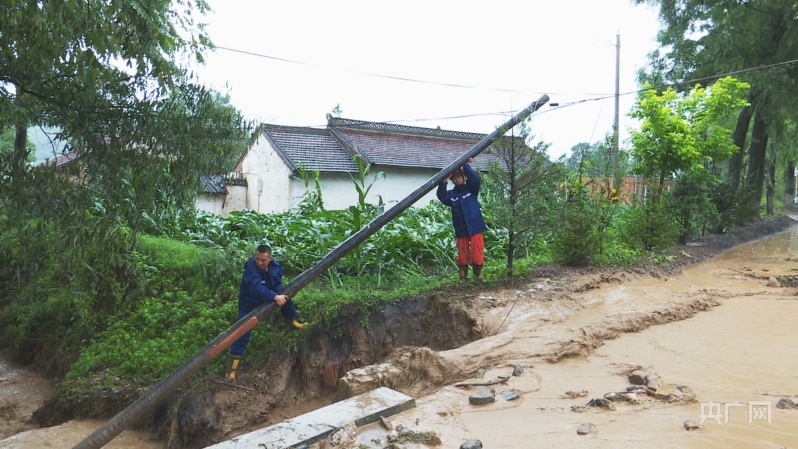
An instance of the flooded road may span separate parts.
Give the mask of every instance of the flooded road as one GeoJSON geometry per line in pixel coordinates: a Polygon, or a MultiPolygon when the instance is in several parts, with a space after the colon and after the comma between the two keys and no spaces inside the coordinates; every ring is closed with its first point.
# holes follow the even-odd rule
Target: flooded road
{"type": "MultiPolygon", "coordinates": [[[[487,380],[512,373],[514,363],[524,367],[524,374],[494,387],[496,391],[514,390],[522,397],[510,402],[499,398],[493,404],[472,407],[467,398],[481,387],[465,390],[451,386],[417,401],[418,407],[392,419],[393,423],[440,433],[444,447],[457,447],[468,439],[479,439],[485,448],[698,448],[798,448],[798,409],[780,409],[775,406],[782,397],[798,402],[798,347],[793,343],[798,335],[798,288],[767,287],[767,276],[798,276],[798,228],[792,230],[729,250],[713,260],[687,268],[681,275],[665,279],[648,279],[595,289],[580,296],[581,307],[568,308],[549,305],[550,315],[537,305],[525,306],[520,299],[505,331],[443,354],[449,360],[468,369],[495,366],[484,375],[487,380]],[[588,406],[581,414],[573,411],[594,398],[625,390],[630,384],[626,376],[636,368],[657,375],[663,383],[690,387],[696,398],[690,403],[676,403],[642,397],[639,404],[616,404],[614,410],[588,406]],[[580,353],[590,347],[588,355],[562,358],[551,364],[552,356],[580,353]],[[588,422],[596,432],[578,436],[577,429],[588,422]],[[683,425],[688,419],[700,424],[700,429],[688,431],[683,425]],[[572,398],[566,392],[582,392],[585,396],[572,398]]],[[[375,426],[369,427],[372,436],[380,433],[375,426]]]]}
{"type": "MultiPolygon", "coordinates": [[[[441,437],[442,447],[455,448],[468,439],[479,439],[485,448],[693,448],[697,449],[798,447],[798,409],[779,409],[775,404],[784,397],[798,402],[798,348],[793,342],[797,338],[798,288],[767,287],[767,276],[798,276],[798,228],[734,248],[707,262],[685,268],[682,274],[670,278],[630,280],[584,292],[566,301],[541,301],[535,298],[548,287],[544,283],[531,285],[524,290],[486,293],[479,300],[496,303],[480,324],[494,335],[439,355],[469,373],[485,368],[485,380],[512,373],[515,364],[524,367],[524,373],[492,387],[497,391],[514,390],[521,398],[479,406],[469,405],[468,396],[487,387],[460,388],[450,385],[433,394],[418,398],[416,408],[391,417],[391,423],[419,431],[434,431],[441,437]],[[636,368],[658,376],[662,383],[689,387],[695,400],[675,403],[644,397],[636,404],[619,403],[612,409],[584,406],[589,400],[627,389],[627,375],[636,368]],[[596,432],[578,436],[576,429],[589,422],[596,432]],[[683,424],[689,420],[700,423],[700,429],[687,431],[683,424]]],[[[0,440],[0,449],[69,448],[103,423],[83,420],[48,429],[32,429],[0,440]]],[[[163,447],[143,434],[128,431],[111,441],[108,448],[151,449],[163,447]]],[[[8,397],[29,394],[19,391],[20,385],[10,379],[12,368],[0,364],[0,411],[9,406],[8,397]]],[[[357,441],[367,447],[386,447],[385,431],[373,424],[362,429],[357,441]]],[[[29,387],[47,397],[49,385],[32,383],[29,387]]],[[[34,404],[40,399],[32,396],[22,403],[34,404]]]]}

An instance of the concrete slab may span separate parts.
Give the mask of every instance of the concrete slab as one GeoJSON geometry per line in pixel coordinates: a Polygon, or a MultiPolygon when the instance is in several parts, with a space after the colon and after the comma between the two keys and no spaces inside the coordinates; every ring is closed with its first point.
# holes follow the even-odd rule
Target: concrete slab
{"type": "Polygon", "coordinates": [[[415,407],[415,401],[412,397],[385,387],[381,387],[371,391],[321,408],[316,410],[262,429],[245,434],[230,440],[206,447],[206,449],[286,449],[295,448],[304,444],[311,444],[322,439],[350,421],[354,421],[358,427],[378,421],[380,416],[386,417],[415,407]]]}

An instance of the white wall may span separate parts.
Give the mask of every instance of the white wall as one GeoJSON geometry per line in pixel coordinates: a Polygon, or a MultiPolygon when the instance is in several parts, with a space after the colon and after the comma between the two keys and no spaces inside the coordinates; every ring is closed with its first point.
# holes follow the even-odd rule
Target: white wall
{"type": "MultiPolygon", "coordinates": [[[[389,207],[395,205],[433,177],[438,171],[430,169],[414,169],[388,168],[384,170],[386,176],[374,180],[380,170],[374,170],[367,176],[366,187],[373,182],[366,199],[368,203],[377,205],[380,195],[384,204],[389,207]]],[[[346,209],[350,206],[358,204],[358,193],[353,180],[359,181],[357,174],[335,173],[321,173],[320,182],[325,209],[330,210],[346,209]]],[[[306,190],[304,184],[301,179],[293,178],[291,185],[292,208],[298,204],[306,190]]],[[[413,204],[414,207],[424,207],[431,201],[437,201],[435,194],[435,187],[430,192],[413,204]]],[[[310,182],[310,188],[314,189],[314,183],[310,182]]]]}
{"type": "Polygon", "coordinates": [[[291,203],[290,192],[290,179],[291,171],[280,156],[278,152],[274,150],[267,139],[262,134],[249,150],[247,156],[242,162],[239,168],[246,180],[248,185],[245,207],[265,214],[286,211],[290,208],[291,203]],[[259,180],[263,187],[262,194],[258,195],[259,180]]]}
{"type": "MultiPolygon", "coordinates": [[[[369,193],[368,202],[376,204],[378,195],[382,196],[383,201],[389,206],[392,206],[404,199],[438,173],[438,170],[431,169],[386,168],[382,170],[386,174],[385,178],[382,178],[376,182],[369,193]]],[[[412,205],[415,207],[424,207],[432,201],[438,201],[435,195],[436,187],[412,205]]],[[[381,170],[372,170],[372,172],[378,172],[381,170]]],[[[351,189],[356,193],[353,185],[351,189]]]]}
{"type": "Polygon", "coordinates": [[[225,197],[221,195],[199,194],[196,203],[196,208],[207,212],[219,215],[223,215],[223,208],[225,201],[225,197]]]}
{"type": "MultiPolygon", "coordinates": [[[[265,137],[261,135],[249,150],[246,157],[236,168],[247,181],[247,186],[225,185],[229,193],[222,206],[203,202],[208,206],[202,207],[198,198],[198,207],[226,216],[233,210],[252,209],[264,214],[287,212],[298,205],[306,191],[304,181],[294,176],[288,166],[265,137]],[[263,188],[262,194],[258,196],[258,183],[261,179],[263,188]]],[[[382,168],[372,167],[371,173],[366,177],[366,187],[372,184],[365,202],[377,205],[379,196],[387,207],[394,206],[432,178],[439,171],[434,169],[382,168]],[[375,180],[380,171],[385,172],[385,176],[375,180]]],[[[358,194],[354,181],[359,179],[356,173],[328,173],[320,173],[320,182],[325,210],[342,210],[358,203],[358,194]]],[[[424,207],[432,201],[437,201],[434,188],[415,203],[414,207],[424,207]]],[[[316,186],[311,179],[310,190],[316,186]]]]}
{"type": "Polygon", "coordinates": [[[222,215],[227,216],[232,211],[240,211],[246,209],[247,193],[247,185],[234,185],[228,184],[224,186],[228,192],[228,194],[225,200],[222,215]]]}

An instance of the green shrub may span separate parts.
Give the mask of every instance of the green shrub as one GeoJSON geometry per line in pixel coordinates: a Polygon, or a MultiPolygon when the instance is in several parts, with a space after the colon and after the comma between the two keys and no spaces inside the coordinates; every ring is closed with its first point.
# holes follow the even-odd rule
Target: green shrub
{"type": "Polygon", "coordinates": [[[680,230],[671,213],[664,207],[658,196],[652,195],[643,201],[635,200],[632,204],[620,218],[618,227],[620,240],[632,249],[644,252],[657,251],[672,247],[677,242],[680,230]]]}
{"type": "Polygon", "coordinates": [[[589,264],[592,257],[600,253],[602,245],[602,238],[600,233],[602,216],[600,212],[600,203],[594,200],[584,193],[575,195],[570,199],[563,210],[559,228],[556,232],[552,247],[554,260],[566,265],[581,266],[589,264]]]}

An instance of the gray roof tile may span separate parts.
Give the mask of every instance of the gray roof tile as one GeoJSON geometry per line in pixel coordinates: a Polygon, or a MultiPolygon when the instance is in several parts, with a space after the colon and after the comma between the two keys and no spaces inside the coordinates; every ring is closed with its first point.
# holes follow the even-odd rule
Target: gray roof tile
{"type": "Polygon", "coordinates": [[[223,177],[219,175],[212,175],[208,176],[200,176],[200,193],[215,194],[222,194],[226,195],[228,192],[225,187],[223,177]]]}
{"type": "MultiPolygon", "coordinates": [[[[340,134],[347,144],[356,148],[370,162],[377,165],[442,169],[464,154],[487,135],[481,134],[426,128],[334,118],[328,116],[329,126],[340,134]]],[[[487,169],[488,163],[494,159],[486,150],[475,160],[474,165],[482,170],[487,169]]]]}
{"type": "Polygon", "coordinates": [[[325,172],[358,172],[357,166],[353,160],[353,156],[332,134],[329,129],[319,129],[300,127],[290,127],[271,125],[265,125],[264,132],[271,141],[283,155],[289,164],[295,169],[302,165],[309,170],[317,170],[325,172]]]}
{"type": "MultiPolygon", "coordinates": [[[[260,134],[256,134],[253,139],[262,134],[269,140],[290,167],[295,170],[301,165],[310,170],[317,169],[322,172],[341,172],[356,173],[358,169],[352,155],[360,154],[368,164],[408,168],[443,169],[465,153],[487,135],[482,134],[363,121],[332,117],[328,115],[328,126],[324,129],[263,124],[260,128],[260,134]]],[[[473,165],[484,172],[495,158],[490,147],[478,156],[473,165]]]]}

